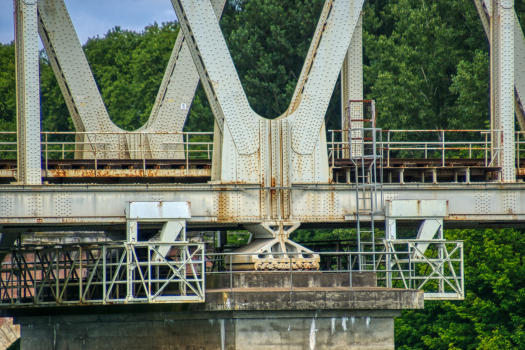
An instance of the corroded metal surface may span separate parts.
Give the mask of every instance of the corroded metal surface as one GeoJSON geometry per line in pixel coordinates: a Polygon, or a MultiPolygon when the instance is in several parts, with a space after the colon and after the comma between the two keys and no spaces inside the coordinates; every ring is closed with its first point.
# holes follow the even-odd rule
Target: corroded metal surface
{"type": "MultiPolygon", "coordinates": [[[[125,206],[128,201],[188,201],[192,203],[192,217],[188,225],[203,225],[211,227],[232,226],[261,223],[268,220],[267,215],[261,211],[261,193],[270,190],[257,184],[172,184],[88,185],[0,186],[0,221],[6,229],[8,224],[71,224],[94,223],[112,224],[125,222],[125,206]]],[[[476,227],[481,223],[498,222],[502,225],[516,225],[525,220],[525,184],[472,183],[442,184],[406,184],[384,184],[384,200],[411,199],[442,199],[448,201],[449,211],[444,224],[458,222],[476,227]]],[[[286,190],[291,192],[289,204],[293,220],[305,224],[344,224],[355,220],[355,186],[346,184],[298,185],[287,188],[271,188],[278,192],[286,190]]]]}

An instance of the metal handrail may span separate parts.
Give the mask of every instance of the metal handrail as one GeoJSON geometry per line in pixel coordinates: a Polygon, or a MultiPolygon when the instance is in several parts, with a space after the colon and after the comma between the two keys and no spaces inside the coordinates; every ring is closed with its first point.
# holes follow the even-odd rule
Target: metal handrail
{"type": "MultiPolygon", "coordinates": [[[[352,276],[356,273],[374,273],[381,286],[391,288],[400,288],[425,290],[425,299],[464,299],[464,254],[462,241],[430,240],[402,239],[404,240],[383,240],[382,249],[375,251],[321,252],[309,253],[317,256],[331,258],[330,261],[336,260],[333,264],[336,268],[321,271],[335,273],[348,273],[348,286],[352,289],[352,276]],[[373,264],[362,264],[363,261],[373,261],[373,264]],[[421,268],[426,266],[430,268],[421,268]]],[[[239,256],[257,256],[262,253],[229,252],[227,253],[206,253],[206,258],[208,262],[224,261],[223,265],[215,265],[214,269],[208,267],[207,274],[221,274],[229,276],[230,283],[229,288],[233,291],[233,274],[245,272],[244,270],[236,270],[232,257],[239,256]]],[[[257,271],[261,273],[273,273],[277,272],[290,274],[290,281],[289,289],[293,291],[293,275],[298,274],[310,273],[310,270],[296,270],[292,268],[294,258],[300,258],[307,253],[291,252],[264,252],[275,259],[289,259],[289,263],[283,264],[283,269],[276,271],[257,271]]],[[[381,243],[376,246],[381,249],[381,243]]]]}
{"type": "MultiPolygon", "coordinates": [[[[213,139],[213,132],[124,132],[120,131],[116,132],[85,132],[41,132],[41,148],[42,156],[46,164],[45,168],[47,171],[47,162],[53,154],[59,154],[63,155],[58,159],[65,159],[67,154],[82,155],[87,159],[129,159],[129,154],[139,155],[139,157],[133,157],[133,159],[146,159],[146,153],[153,154],[165,154],[166,158],[170,158],[169,154],[176,152],[180,154],[186,159],[188,164],[188,159],[195,155],[199,156],[204,159],[211,159],[213,152],[213,141],[194,140],[195,136],[209,136],[213,139]],[[183,141],[171,140],[166,140],[158,143],[162,149],[152,148],[144,142],[150,137],[157,136],[166,136],[169,135],[181,135],[183,141]],[[139,137],[136,143],[137,147],[121,149],[120,140],[120,136],[133,137],[139,137]],[[115,135],[119,137],[118,148],[107,149],[107,146],[115,143],[102,136],[110,136],[115,135]],[[76,136],[88,136],[87,138],[81,137],[80,140],[49,140],[53,136],[58,137],[63,136],[67,137],[76,136]]],[[[0,147],[15,149],[0,149],[0,153],[13,153],[17,152],[17,141],[0,141],[0,147]]],[[[0,137],[3,135],[16,135],[17,132],[0,132],[0,137]]]]}
{"type": "MultiPolygon", "coordinates": [[[[236,268],[233,257],[246,256],[260,257],[260,252],[213,253],[206,251],[205,243],[173,242],[142,242],[130,243],[114,241],[85,244],[37,245],[25,245],[0,249],[0,253],[5,257],[0,267],[0,306],[30,306],[144,302],[167,301],[204,301],[205,275],[229,275],[229,289],[234,290],[233,274],[245,272],[236,268]],[[163,245],[172,246],[170,258],[161,256],[157,247],[163,245]],[[188,288],[188,293],[172,289],[167,294],[165,285],[177,283],[179,287],[188,288]],[[159,275],[157,267],[162,267],[164,272],[159,275]],[[154,256],[161,257],[156,261],[154,256]]],[[[263,270],[259,273],[289,273],[290,279],[289,287],[292,291],[294,275],[313,272],[310,270],[293,270],[293,261],[306,255],[319,257],[325,272],[348,274],[348,286],[353,289],[353,273],[373,273],[380,287],[424,290],[426,299],[464,299],[464,246],[462,241],[401,239],[397,240],[378,240],[375,251],[317,252],[264,252],[267,258],[282,261],[289,260],[279,271],[263,270]],[[359,264],[362,260],[368,264],[359,264]]]]}
{"type": "MultiPolygon", "coordinates": [[[[501,148],[492,147],[490,139],[493,133],[498,133],[502,130],[451,130],[438,129],[434,130],[382,130],[386,135],[385,141],[383,141],[381,149],[383,156],[386,160],[386,167],[390,166],[391,151],[414,151],[423,152],[423,159],[429,159],[429,151],[436,151],[441,153],[442,166],[445,166],[446,153],[452,151],[468,151],[468,159],[484,159],[484,166],[490,166],[493,160],[501,150],[501,148]],[[392,140],[392,135],[402,133],[439,133],[440,140],[408,141],[396,141],[392,140]],[[477,133],[481,136],[482,140],[468,140],[460,141],[456,140],[448,141],[445,139],[446,133],[477,133]],[[480,154],[474,156],[475,152],[481,152],[482,158],[478,158],[480,154]]],[[[333,157],[343,153],[342,151],[350,148],[348,141],[344,140],[338,141],[336,135],[340,133],[342,138],[344,132],[350,131],[350,129],[344,129],[340,130],[329,130],[330,135],[328,143],[329,159],[333,165],[333,157]]],[[[525,150],[525,132],[520,131],[516,133],[516,155],[518,159],[525,150]]],[[[364,141],[364,145],[371,145],[370,142],[364,141]]],[[[412,158],[409,154],[407,158],[412,158]]]]}

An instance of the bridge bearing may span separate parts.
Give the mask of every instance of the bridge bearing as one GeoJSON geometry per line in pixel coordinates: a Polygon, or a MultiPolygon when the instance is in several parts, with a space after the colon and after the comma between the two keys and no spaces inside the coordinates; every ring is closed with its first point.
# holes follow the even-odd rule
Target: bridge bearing
{"type": "Polygon", "coordinates": [[[288,239],[290,234],[300,226],[300,222],[273,221],[250,225],[245,225],[245,228],[253,234],[255,238],[251,243],[235,251],[235,253],[246,253],[246,255],[234,255],[226,258],[227,265],[232,265],[232,269],[237,270],[290,270],[290,263],[293,270],[315,270],[319,269],[320,256],[312,251],[288,239]]]}

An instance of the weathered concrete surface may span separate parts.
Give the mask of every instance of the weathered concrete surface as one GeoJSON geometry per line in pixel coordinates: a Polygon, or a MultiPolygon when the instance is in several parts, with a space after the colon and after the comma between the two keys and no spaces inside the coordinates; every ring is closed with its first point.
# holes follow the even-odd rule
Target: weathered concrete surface
{"type": "Polygon", "coordinates": [[[423,293],[411,290],[390,289],[374,287],[357,287],[351,290],[341,287],[337,288],[296,288],[292,290],[284,288],[267,288],[210,290],[206,294],[205,311],[237,310],[330,310],[339,309],[362,310],[387,310],[422,309],[424,305],[423,293]]]}
{"type": "Polygon", "coordinates": [[[62,350],[71,349],[125,349],[129,350],[148,349],[182,350],[187,349],[265,349],[353,349],[390,350],[394,349],[394,324],[393,317],[399,315],[400,311],[392,312],[371,311],[363,312],[341,311],[311,311],[301,312],[234,312],[194,314],[190,313],[165,313],[87,316],[63,316],[41,317],[30,319],[20,319],[22,330],[22,349],[62,350]]]}
{"type": "Polygon", "coordinates": [[[205,303],[140,305],[136,306],[62,307],[34,309],[12,309],[9,314],[15,316],[15,322],[21,325],[22,349],[64,350],[69,349],[218,349],[222,350],[253,349],[360,349],[379,350],[394,349],[394,317],[399,316],[402,309],[423,309],[423,291],[376,288],[376,279],[374,274],[353,274],[351,289],[349,274],[311,273],[293,277],[284,273],[244,273],[232,276],[231,281],[229,275],[209,278],[207,291],[205,303]]]}
{"type": "Polygon", "coordinates": [[[377,287],[377,279],[375,273],[366,273],[355,272],[351,274],[347,273],[335,273],[315,271],[294,271],[293,275],[288,272],[265,272],[251,271],[231,274],[233,275],[230,281],[230,274],[220,274],[208,275],[206,278],[206,288],[210,289],[237,288],[265,288],[269,287],[278,288],[290,288],[293,283],[293,287],[350,287],[350,276],[352,280],[352,287],[377,287]]]}
{"type": "Polygon", "coordinates": [[[292,275],[288,272],[244,272],[231,275],[213,275],[207,278],[206,311],[237,310],[313,310],[321,309],[328,310],[340,309],[363,310],[385,310],[422,309],[424,305],[424,296],[422,291],[391,289],[376,287],[377,282],[375,273],[352,273],[352,288],[350,288],[350,275],[346,273],[330,273],[322,272],[296,273],[292,275]]]}

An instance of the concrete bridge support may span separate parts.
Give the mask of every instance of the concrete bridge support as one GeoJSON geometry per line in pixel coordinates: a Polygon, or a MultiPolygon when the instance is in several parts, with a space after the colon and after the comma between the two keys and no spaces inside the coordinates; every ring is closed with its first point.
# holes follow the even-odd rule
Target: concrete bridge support
{"type": "Polygon", "coordinates": [[[394,317],[400,316],[402,309],[423,309],[423,291],[380,288],[376,287],[376,275],[371,273],[353,273],[351,287],[348,273],[307,273],[291,276],[286,272],[261,273],[256,271],[231,275],[212,275],[207,279],[206,303],[137,305],[61,308],[10,310],[21,327],[22,349],[127,349],[245,349],[360,349],[389,350],[394,349],[394,317]]]}
{"type": "Polygon", "coordinates": [[[22,332],[21,349],[112,349],[181,349],[255,349],[273,350],[286,349],[363,349],[386,350],[394,349],[394,317],[400,316],[400,311],[383,312],[375,310],[365,310],[354,312],[338,310],[331,311],[319,310],[288,312],[231,312],[190,314],[184,313],[149,313],[145,315],[130,314],[102,316],[63,316],[41,317],[20,320],[22,332]]]}

